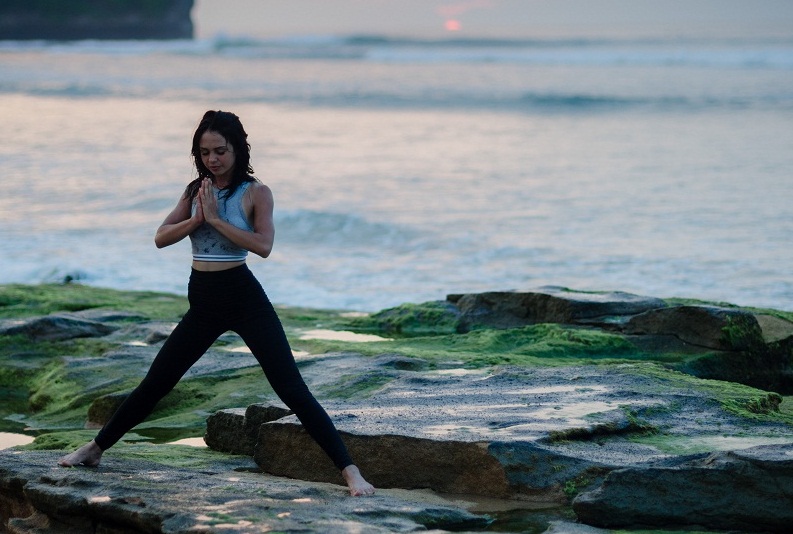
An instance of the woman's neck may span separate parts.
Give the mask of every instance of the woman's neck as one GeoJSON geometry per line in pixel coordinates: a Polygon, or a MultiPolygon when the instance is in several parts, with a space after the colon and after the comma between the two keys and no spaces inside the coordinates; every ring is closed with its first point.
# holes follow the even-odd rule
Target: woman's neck
{"type": "Polygon", "coordinates": [[[216,177],[213,181],[214,186],[218,188],[219,189],[223,189],[227,187],[231,184],[232,180],[229,178],[220,178],[216,177]]]}

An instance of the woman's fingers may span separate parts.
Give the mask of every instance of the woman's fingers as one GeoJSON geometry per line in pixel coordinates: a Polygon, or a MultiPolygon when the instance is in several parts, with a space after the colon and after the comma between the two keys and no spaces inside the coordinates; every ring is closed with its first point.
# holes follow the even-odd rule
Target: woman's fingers
{"type": "Polygon", "coordinates": [[[212,187],[212,182],[206,177],[202,182],[199,192],[199,204],[198,209],[200,209],[204,219],[205,220],[213,218],[217,215],[217,206],[215,196],[212,187]]]}

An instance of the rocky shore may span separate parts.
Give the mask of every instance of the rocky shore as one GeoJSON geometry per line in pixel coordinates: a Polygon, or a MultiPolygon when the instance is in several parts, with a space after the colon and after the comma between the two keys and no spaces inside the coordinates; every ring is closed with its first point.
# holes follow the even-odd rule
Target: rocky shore
{"type": "Polygon", "coordinates": [[[257,366],[235,334],[224,335],[148,420],[106,455],[100,468],[58,468],[54,462],[66,450],[88,439],[140,378],[186,304],[182,298],[163,294],[113,292],[71,284],[60,286],[0,286],[0,386],[7,396],[2,429],[38,434],[33,444],[0,451],[0,513],[9,532],[389,532],[432,531],[586,532],[679,530],[693,532],[787,532],[793,516],[793,313],[609,292],[585,293],[562,288],[449,296],[446,301],[406,305],[371,315],[283,308],[280,312],[304,377],[336,423],[363,473],[380,489],[374,498],[354,499],[346,496],[341,477],[265,383],[257,366]],[[190,447],[173,441],[202,434],[207,448],[190,447]]]}

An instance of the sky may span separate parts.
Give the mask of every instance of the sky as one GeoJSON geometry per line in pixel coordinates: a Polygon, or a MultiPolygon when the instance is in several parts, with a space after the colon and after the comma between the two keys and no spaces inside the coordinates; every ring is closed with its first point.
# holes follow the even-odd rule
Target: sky
{"type": "Polygon", "coordinates": [[[699,35],[733,37],[762,34],[786,37],[793,37],[793,0],[439,0],[195,0],[193,15],[197,38],[206,38],[220,35],[271,38],[298,35],[342,35],[357,34],[428,38],[470,37],[537,38],[580,36],[589,37],[695,37],[699,35]]]}

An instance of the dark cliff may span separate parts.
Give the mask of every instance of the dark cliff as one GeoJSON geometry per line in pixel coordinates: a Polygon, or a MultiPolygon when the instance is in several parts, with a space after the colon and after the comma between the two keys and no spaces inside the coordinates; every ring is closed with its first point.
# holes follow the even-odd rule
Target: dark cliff
{"type": "Polygon", "coordinates": [[[71,40],[94,39],[188,39],[193,37],[193,26],[190,16],[193,0],[15,0],[3,0],[0,4],[0,40],[71,40]]]}

